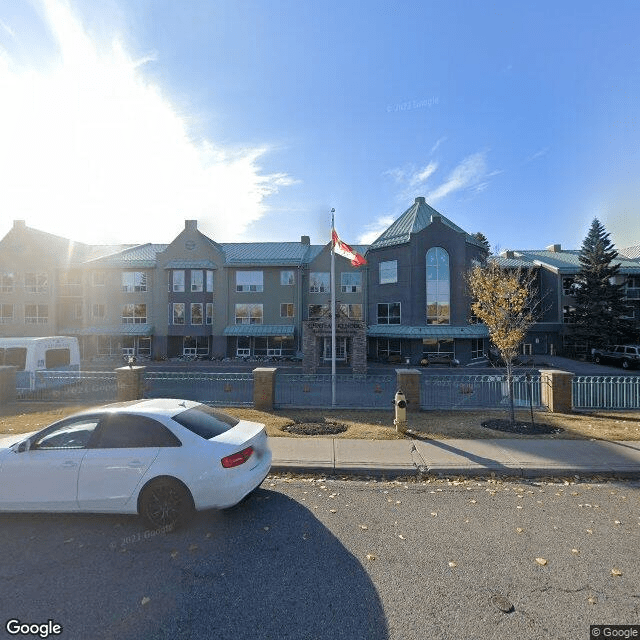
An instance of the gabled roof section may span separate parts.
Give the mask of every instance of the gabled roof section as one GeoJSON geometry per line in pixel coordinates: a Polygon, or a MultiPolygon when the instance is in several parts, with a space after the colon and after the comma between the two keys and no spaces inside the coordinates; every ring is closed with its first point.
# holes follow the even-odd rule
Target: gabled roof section
{"type": "MultiPolygon", "coordinates": [[[[489,259],[494,260],[504,267],[509,268],[523,267],[527,268],[540,266],[560,274],[577,274],[581,268],[579,260],[580,250],[564,250],[558,245],[552,246],[544,250],[529,250],[507,251],[499,256],[493,256],[489,259]]],[[[619,254],[613,263],[620,263],[620,274],[640,274],[640,262],[619,254]]]]}
{"type": "Polygon", "coordinates": [[[483,246],[478,241],[433,208],[427,204],[424,197],[416,197],[413,205],[408,209],[369,246],[369,250],[408,243],[411,235],[423,230],[437,219],[453,230],[466,236],[466,241],[477,246],[483,246]]]}
{"type": "Polygon", "coordinates": [[[25,220],[14,220],[12,229],[2,238],[1,243],[8,248],[12,248],[22,252],[28,247],[44,255],[52,256],[69,265],[82,263],[91,255],[92,246],[78,242],[59,236],[26,226],[25,220]]]}
{"type": "Polygon", "coordinates": [[[98,267],[145,268],[151,268],[156,266],[156,253],[166,250],[167,245],[147,243],[140,245],[130,246],[120,251],[87,262],[92,266],[98,267]]]}
{"type": "Polygon", "coordinates": [[[259,243],[222,243],[221,245],[226,257],[226,265],[254,265],[259,266],[280,265],[295,266],[303,264],[311,245],[300,242],[263,242],[259,243]]]}
{"type": "Polygon", "coordinates": [[[620,250],[619,253],[622,256],[628,258],[632,260],[636,260],[640,259],[640,245],[629,247],[620,250]]]}

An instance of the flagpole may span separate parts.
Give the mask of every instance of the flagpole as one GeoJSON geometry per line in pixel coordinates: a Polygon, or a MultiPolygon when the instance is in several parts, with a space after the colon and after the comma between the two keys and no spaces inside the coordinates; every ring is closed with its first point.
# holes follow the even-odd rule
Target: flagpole
{"type": "Polygon", "coordinates": [[[335,261],[334,238],[334,217],[335,209],[332,207],[331,212],[332,216],[331,221],[331,273],[330,280],[331,300],[330,304],[331,308],[331,365],[332,387],[332,406],[336,406],[336,316],[336,312],[335,308],[336,304],[335,283],[335,261]]]}

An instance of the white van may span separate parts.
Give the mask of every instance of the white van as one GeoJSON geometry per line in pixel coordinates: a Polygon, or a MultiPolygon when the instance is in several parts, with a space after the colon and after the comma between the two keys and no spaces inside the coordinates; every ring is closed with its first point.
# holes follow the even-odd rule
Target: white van
{"type": "Polygon", "coordinates": [[[0,338],[0,365],[16,366],[16,387],[18,392],[58,386],[75,383],[79,377],[80,363],[79,348],[77,338],[62,336],[45,337],[0,338]],[[59,376],[54,376],[53,371],[62,372],[75,372],[75,376],[67,374],[59,376]]]}

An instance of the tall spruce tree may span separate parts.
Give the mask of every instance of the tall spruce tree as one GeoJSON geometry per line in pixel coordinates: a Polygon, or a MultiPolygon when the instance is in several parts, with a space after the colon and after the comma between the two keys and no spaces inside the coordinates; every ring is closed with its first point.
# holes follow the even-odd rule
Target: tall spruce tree
{"type": "Polygon", "coordinates": [[[623,291],[624,284],[616,284],[616,278],[619,274],[620,264],[614,262],[618,254],[603,225],[595,218],[592,223],[589,231],[583,242],[579,256],[581,268],[575,280],[575,321],[573,327],[574,339],[586,346],[588,350],[595,347],[618,343],[629,330],[628,321],[625,317],[628,313],[628,308],[625,302],[623,291]]]}

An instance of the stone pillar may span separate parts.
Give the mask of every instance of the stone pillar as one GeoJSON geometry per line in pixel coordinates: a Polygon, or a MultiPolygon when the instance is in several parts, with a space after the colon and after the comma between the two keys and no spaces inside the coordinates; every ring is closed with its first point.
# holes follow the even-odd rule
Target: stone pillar
{"type": "Polygon", "coordinates": [[[120,367],[116,369],[117,379],[117,400],[120,402],[140,399],[143,397],[144,385],[144,378],[145,366],[120,367]]]}
{"type": "Polygon", "coordinates": [[[354,334],[351,340],[351,345],[352,351],[351,355],[353,374],[367,374],[367,346],[366,331],[364,330],[355,334],[354,334]]]}
{"type": "Polygon", "coordinates": [[[257,368],[253,370],[254,385],[253,392],[253,401],[255,409],[267,411],[273,410],[275,401],[275,379],[277,368],[257,368]]]}
{"type": "Polygon", "coordinates": [[[13,366],[0,366],[0,406],[14,402],[16,399],[16,374],[17,368],[13,366]]]}
{"type": "Polygon", "coordinates": [[[550,412],[565,413],[571,413],[573,408],[572,401],[572,384],[574,373],[558,370],[541,370],[541,396],[542,404],[546,406],[550,412]]]}
{"type": "Polygon", "coordinates": [[[416,369],[396,369],[397,381],[397,389],[403,391],[407,404],[407,411],[416,412],[420,410],[420,392],[421,372],[416,369]]]}

